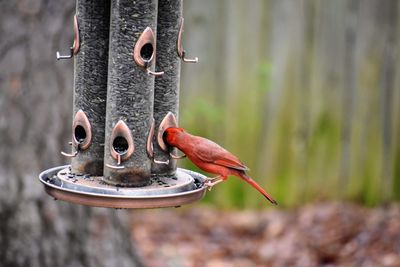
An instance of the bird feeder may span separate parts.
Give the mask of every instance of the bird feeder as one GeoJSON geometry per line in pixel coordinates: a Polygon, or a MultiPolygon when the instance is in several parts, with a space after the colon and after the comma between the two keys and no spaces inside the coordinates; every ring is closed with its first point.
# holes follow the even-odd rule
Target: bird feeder
{"type": "Polygon", "coordinates": [[[70,143],[72,152],[62,152],[63,155],[71,159],[71,164],[57,167],[42,172],[39,177],[47,193],[57,199],[85,205],[114,208],[150,208],[179,206],[201,199],[205,193],[205,176],[188,170],[177,168],[175,152],[163,142],[163,133],[168,127],[177,126],[179,95],[180,62],[197,62],[197,60],[186,59],[182,44],[183,21],[182,14],[182,0],[139,0],[134,2],[126,0],[106,0],[92,1],[78,0],[74,20],[74,42],[69,55],[62,55],[57,51],[57,59],[74,58],[74,79],[73,118],[70,143]]]}

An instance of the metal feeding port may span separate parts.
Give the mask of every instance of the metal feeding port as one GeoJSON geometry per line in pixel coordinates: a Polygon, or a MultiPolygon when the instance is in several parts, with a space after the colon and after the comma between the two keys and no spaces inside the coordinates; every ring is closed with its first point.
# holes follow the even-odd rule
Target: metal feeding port
{"type": "Polygon", "coordinates": [[[186,59],[182,44],[183,22],[181,0],[169,2],[150,0],[139,0],[134,3],[127,1],[96,1],[92,2],[77,0],[76,11],[74,18],[74,42],[69,56],[61,56],[57,52],[57,59],[74,58],[73,122],[71,132],[71,152],[60,152],[66,157],[71,159],[71,165],[56,167],[42,172],[39,177],[47,193],[57,199],[84,205],[113,208],[143,208],[176,207],[201,199],[204,195],[207,187],[203,185],[206,177],[198,173],[177,168],[176,163],[176,151],[165,143],[162,137],[165,130],[169,127],[177,127],[180,71],[182,61],[193,63],[198,61],[186,59]],[[120,26],[123,21],[124,27],[120,26]]]}

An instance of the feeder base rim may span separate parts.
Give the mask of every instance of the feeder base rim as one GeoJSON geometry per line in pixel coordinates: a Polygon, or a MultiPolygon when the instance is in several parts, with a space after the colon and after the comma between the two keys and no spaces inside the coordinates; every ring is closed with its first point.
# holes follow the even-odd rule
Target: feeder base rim
{"type": "Polygon", "coordinates": [[[122,209],[141,209],[171,207],[177,207],[197,201],[204,197],[207,187],[204,186],[205,176],[196,172],[178,168],[177,173],[190,176],[193,180],[197,182],[198,188],[194,185],[191,189],[185,188],[183,192],[168,192],[160,194],[152,193],[152,195],[134,195],[138,192],[137,188],[128,189],[124,187],[123,192],[119,192],[120,188],[115,188],[115,191],[106,190],[102,191],[93,190],[92,186],[81,185],[77,186],[69,185],[63,180],[58,177],[58,173],[62,170],[71,166],[69,165],[55,167],[44,171],[39,176],[39,180],[44,186],[45,192],[57,200],[61,200],[82,205],[100,207],[122,209]]]}

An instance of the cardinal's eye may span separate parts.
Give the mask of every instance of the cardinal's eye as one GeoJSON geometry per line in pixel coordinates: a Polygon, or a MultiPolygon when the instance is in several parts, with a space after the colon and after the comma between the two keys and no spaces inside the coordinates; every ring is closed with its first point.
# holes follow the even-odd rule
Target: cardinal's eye
{"type": "Polygon", "coordinates": [[[164,131],[163,136],[164,141],[168,136],[168,132],[166,131],[164,131]]]}

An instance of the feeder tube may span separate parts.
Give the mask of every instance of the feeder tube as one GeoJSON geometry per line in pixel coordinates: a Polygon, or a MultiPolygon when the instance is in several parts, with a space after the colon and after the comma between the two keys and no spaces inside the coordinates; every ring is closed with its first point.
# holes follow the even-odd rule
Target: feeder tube
{"type": "MultiPolygon", "coordinates": [[[[154,95],[154,108],[155,130],[156,133],[161,122],[168,112],[172,112],[178,119],[179,107],[179,96],[180,82],[181,60],[177,53],[177,41],[182,15],[182,0],[158,0],[158,7],[157,32],[157,56],[156,61],[157,69],[161,69],[165,71],[165,75],[161,76],[155,78],[154,95]]],[[[156,139],[154,139],[154,156],[157,161],[168,162],[170,164],[158,164],[153,161],[152,168],[153,174],[160,175],[173,175],[176,170],[176,161],[170,157],[169,153],[162,150],[158,145],[156,139]]]]}
{"type": "MultiPolygon", "coordinates": [[[[148,26],[155,35],[156,29],[157,4],[155,0],[139,0],[135,1],[121,0],[111,0],[110,40],[106,121],[105,156],[104,182],[121,186],[143,186],[150,183],[151,173],[151,160],[147,153],[146,145],[153,118],[154,75],[148,74],[147,70],[137,64],[133,59],[133,52],[136,42],[148,26]],[[124,159],[130,148],[128,140],[132,135],[134,148],[132,155],[124,159]],[[118,150],[121,156],[120,165],[114,154],[118,150]],[[117,123],[122,135],[115,130],[117,123]],[[130,133],[126,133],[126,127],[130,133]],[[116,166],[112,168],[108,166],[116,166]]],[[[157,47],[147,45],[140,52],[147,60],[157,47]]],[[[154,69],[154,65],[149,68],[154,69]]]]}
{"type": "Polygon", "coordinates": [[[104,144],[105,128],[105,120],[107,85],[108,46],[109,34],[109,23],[110,5],[109,0],[99,0],[93,1],[81,0],[77,0],[76,7],[76,13],[78,25],[80,41],[79,50],[74,58],[74,80],[73,109],[74,119],[79,110],[83,111],[89,121],[91,133],[80,125],[74,125],[72,132],[72,137],[78,140],[86,138],[91,135],[90,145],[85,149],[78,149],[77,155],[73,158],[71,163],[73,172],[84,173],[92,175],[103,175],[104,144]]]}

